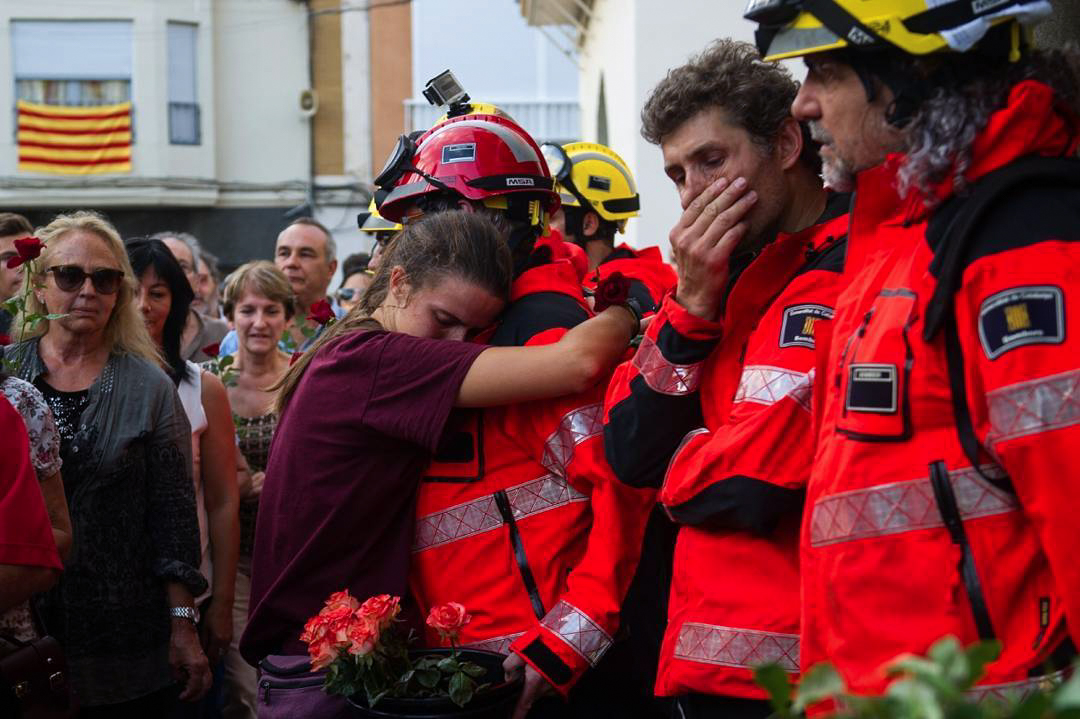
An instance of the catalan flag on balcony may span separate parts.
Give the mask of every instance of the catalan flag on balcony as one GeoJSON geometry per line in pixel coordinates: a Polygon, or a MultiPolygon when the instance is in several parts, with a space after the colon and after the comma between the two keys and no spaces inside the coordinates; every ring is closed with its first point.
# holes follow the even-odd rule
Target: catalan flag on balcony
{"type": "Polygon", "coordinates": [[[47,105],[31,103],[19,100],[17,104],[18,171],[75,175],[131,172],[132,141],[131,102],[113,105],[85,107],[47,105]]]}

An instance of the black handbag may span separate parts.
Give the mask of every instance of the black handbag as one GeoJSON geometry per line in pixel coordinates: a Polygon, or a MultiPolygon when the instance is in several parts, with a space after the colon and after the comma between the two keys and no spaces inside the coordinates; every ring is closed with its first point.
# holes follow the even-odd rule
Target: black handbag
{"type": "Polygon", "coordinates": [[[72,719],[78,715],[79,707],[69,680],[67,663],[59,642],[49,635],[30,641],[22,641],[6,635],[0,635],[1,639],[16,647],[15,651],[0,657],[0,716],[11,716],[23,719],[72,719]]]}

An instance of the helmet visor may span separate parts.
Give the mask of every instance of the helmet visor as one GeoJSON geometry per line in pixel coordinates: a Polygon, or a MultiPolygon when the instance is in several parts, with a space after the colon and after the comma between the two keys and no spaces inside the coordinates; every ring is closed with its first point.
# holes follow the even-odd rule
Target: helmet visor
{"type": "Polygon", "coordinates": [[[744,12],[744,18],[753,22],[765,25],[782,25],[787,24],[795,20],[802,8],[805,0],[749,0],[744,12]]]}
{"type": "Polygon", "coordinates": [[[569,177],[572,169],[572,163],[568,155],[562,146],[551,143],[545,143],[541,146],[541,150],[547,164],[550,174],[560,183],[564,183],[564,180],[569,177]]]}

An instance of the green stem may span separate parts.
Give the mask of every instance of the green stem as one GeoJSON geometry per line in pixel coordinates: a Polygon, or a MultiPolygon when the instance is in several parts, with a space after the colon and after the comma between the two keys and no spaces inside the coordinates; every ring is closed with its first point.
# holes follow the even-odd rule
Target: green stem
{"type": "Polygon", "coordinates": [[[26,327],[28,323],[27,319],[29,314],[27,306],[31,290],[31,282],[32,268],[31,264],[28,260],[23,266],[25,275],[25,286],[23,294],[22,321],[20,326],[18,342],[20,343],[24,340],[26,327]]]}

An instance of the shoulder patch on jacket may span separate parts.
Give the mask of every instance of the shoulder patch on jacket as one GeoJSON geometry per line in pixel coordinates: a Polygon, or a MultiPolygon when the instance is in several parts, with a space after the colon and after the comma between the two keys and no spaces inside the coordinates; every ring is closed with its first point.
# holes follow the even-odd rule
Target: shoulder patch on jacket
{"type": "Polygon", "coordinates": [[[523,346],[535,335],[551,329],[569,329],[588,319],[587,313],[572,297],[556,292],[541,292],[527,295],[512,303],[504,313],[489,343],[494,346],[523,346]]]}
{"type": "Polygon", "coordinates": [[[819,319],[832,320],[834,313],[833,309],[823,305],[813,304],[801,304],[787,307],[784,311],[779,341],[779,347],[784,348],[797,346],[813,349],[815,345],[815,326],[819,319]]]}
{"type": "Polygon", "coordinates": [[[1064,302],[1063,291],[1059,287],[1047,285],[1030,285],[1010,288],[994,294],[984,300],[980,305],[978,324],[979,337],[987,357],[992,360],[1012,349],[1031,344],[1061,344],[1065,338],[1064,302]]]}

